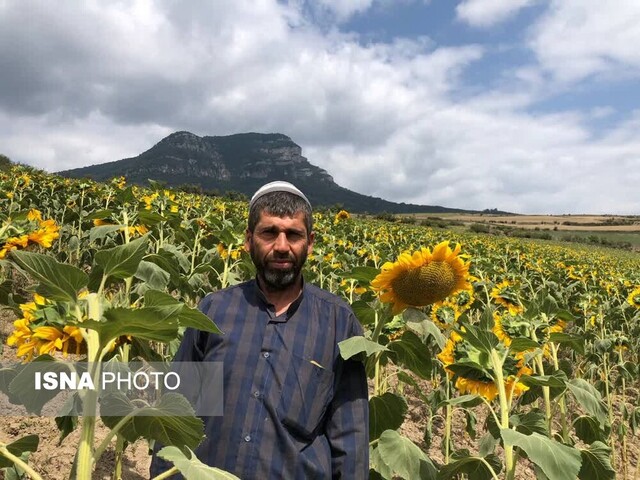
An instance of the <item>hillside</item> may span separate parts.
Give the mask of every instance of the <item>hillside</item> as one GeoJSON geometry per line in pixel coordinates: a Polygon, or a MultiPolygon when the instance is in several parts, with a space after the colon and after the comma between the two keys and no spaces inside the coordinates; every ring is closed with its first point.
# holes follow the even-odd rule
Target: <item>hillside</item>
{"type": "Polygon", "coordinates": [[[78,178],[88,177],[100,181],[123,175],[132,183],[144,184],[150,179],[163,182],[171,186],[197,186],[203,190],[218,193],[233,191],[250,196],[263,184],[273,180],[289,180],[304,191],[314,206],[332,206],[338,204],[353,212],[426,213],[471,213],[464,210],[443,207],[396,203],[379,198],[360,194],[338,185],[327,171],[310,163],[302,154],[301,148],[288,137],[281,134],[244,133],[227,136],[198,136],[188,132],[177,132],[168,136],[148,150],[135,157],[102,164],[58,172],[64,176],[78,178]]]}

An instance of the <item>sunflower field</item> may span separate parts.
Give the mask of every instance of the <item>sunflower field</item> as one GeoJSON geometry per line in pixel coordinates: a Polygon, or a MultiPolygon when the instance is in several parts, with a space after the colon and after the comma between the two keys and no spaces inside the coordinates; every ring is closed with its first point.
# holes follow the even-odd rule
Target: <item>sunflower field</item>
{"type": "MultiPolygon", "coordinates": [[[[640,378],[640,258],[637,253],[468,234],[368,219],[340,211],[314,212],[316,242],[305,268],[305,279],[346,299],[367,333],[340,343],[342,357],[362,357],[370,379],[370,478],[439,479],[639,479],[640,378]]],[[[62,366],[74,359],[86,361],[93,376],[111,359],[126,363],[135,359],[170,362],[186,326],[216,332],[218,328],[195,308],[204,294],[251,278],[256,273],[243,245],[248,211],[245,203],[170,190],[153,181],[146,189],[117,178],[108,183],[66,179],[18,166],[0,174],[0,303],[13,313],[9,333],[3,337],[4,359],[9,351],[14,363],[0,368],[0,393],[37,416],[45,400],[28,395],[24,380],[34,366],[46,361],[62,366]]],[[[70,478],[89,480],[97,462],[106,451],[115,450],[114,478],[122,478],[122,461],[128,447],[141,438],[166,445],[159,453],[188,478],[235,478],[228,473],[201,464],[191,453],[203,439],[202,423],[180,399],[144,405],[123,402],[121,417],[94,416],[98,403],[108,401],[107,392],[89,391],[80,396],[85,414],[79,419],[72,406],[56,419],[61,442],[77,428],[81,432],[70,478]],[[109,428],[106,438],[95,438],[98,422],[109,428]],[[173,407],[181,410],[180,416],[170,416],[173,407]]],[[[26,433],[19,439],[0,439],[0,466],[6,478],[48,478],[28,457],[38,449],[39,437],[26,433]]]]}

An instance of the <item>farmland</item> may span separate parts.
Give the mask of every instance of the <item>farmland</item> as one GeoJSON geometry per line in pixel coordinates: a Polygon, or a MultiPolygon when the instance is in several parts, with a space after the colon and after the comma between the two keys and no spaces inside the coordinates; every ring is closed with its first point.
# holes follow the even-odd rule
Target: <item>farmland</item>
{"type": "MultiPolygon", "coordinates": [[[[638,478],[640,314],[640,255],[632,252],[587,245],[472,233],[458,225],[505,225],[514,221],[524,229],[629,228],[631,233],[640,230],[637,217],[456,217],[423,218],[414,224],[355,217],[344,211],[315,211],[316,244],[305,269],[305,279],[342,296],[350,304],[367,333],[362,341],[340,345],[343,357],[363,356],[370,378],[370,442],[372,478],[456,478],[473,473],[473,478],[527,478],[536,470],[551,479],[638,478]],[[414,272],[435,267],[457,275],[444,298],[433,298],[414,272]],[[421,226],[421,220],[450,222],[453,228],[421,226]],[[411,287],[421,294],[407,297],[411,287]]],[[[3,327],[4,358],[27,363],[38,361],[65,362],[74,355],[95,362],[141,358],[170,361],[185,327],[210,328],[194,308],[205,294],[253,277],[253,266],[242,246],[247,214],[245,203],[172,191],[153,183],[149,189],[128,185],[124,177],[105,183],[64,179],[16,166],[12,171],[0,174],[0,301],[8,308],[3,327]],[[151,323],[162,312],[163,324],[151,323]]],[[[77,453],[77,479],[90,479],[93,466],[111,458],[117,477],[137,441],[158,439],[155,432],[130,419],[88,418],[78,424],[70,413],[57,422],[65,448],[77,453]]],[[[33,468],[32,478],[49,478],[45,466],[25,460],[52,445],[40,445],[26,428],[0,432],[0,457],[19,457],[18,468],[33,468]],[[23,442],[11,450],[7,447],[22,436],[23,442]]],[[[203,436],[196,418],[183,417],[172,445],[195,449],[203,436]]],[[[3,390],[21,399],[17,368],[5,368],[3,390]]],[[[171,450],[180,465],[198,461],[171,450]]],[[[88,396],[89,408],[98,401],[88,396]]]]}

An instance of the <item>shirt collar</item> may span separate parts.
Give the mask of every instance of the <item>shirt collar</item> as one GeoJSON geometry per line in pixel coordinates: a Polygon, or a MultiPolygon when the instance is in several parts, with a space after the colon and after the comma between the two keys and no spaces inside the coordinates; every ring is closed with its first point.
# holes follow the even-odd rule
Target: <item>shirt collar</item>
{"type": "Polygon", "coordinates": [[[276,316],[274,305],[269,303],[261,289],[260,289],[257,277],[252,281],[256,299],[259,303],[257,304],[268,311],[270,318],[269,322],[281,323],[285,322],[295,314],[303,300],[305,291],[307,287],[303,277],[302,278],[302,286],[300,294],[283,314],[276,316]]]}

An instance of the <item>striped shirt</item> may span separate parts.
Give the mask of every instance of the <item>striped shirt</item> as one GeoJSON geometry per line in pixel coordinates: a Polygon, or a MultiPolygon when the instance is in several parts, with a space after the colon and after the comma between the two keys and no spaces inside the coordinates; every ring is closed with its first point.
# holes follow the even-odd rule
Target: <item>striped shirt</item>
{"type": "MultiPolygon", "coordinates": [[[[224,364],[224,416],[204,417],[206,438],[196,450],[197,457],[205,463],[233,473],[243,479],[366,479],[369,475],[368,455],[369,451],[367,383],[364,365],[356,360],[342,360],[337,343],[352,336],[362,335],[362,328],[348,304],[331,293],[304,282],[302,294],[284,313],[276,317],[274,306],[268,303],[254,280],[206,295],[199,308],[212,319],[225,335],[219,335],[188,329],[173,361],[218,361],[224,364]]],[[[167,469],[167,465],[154,456],[151,468],[152,477],[167,469]]]]}

